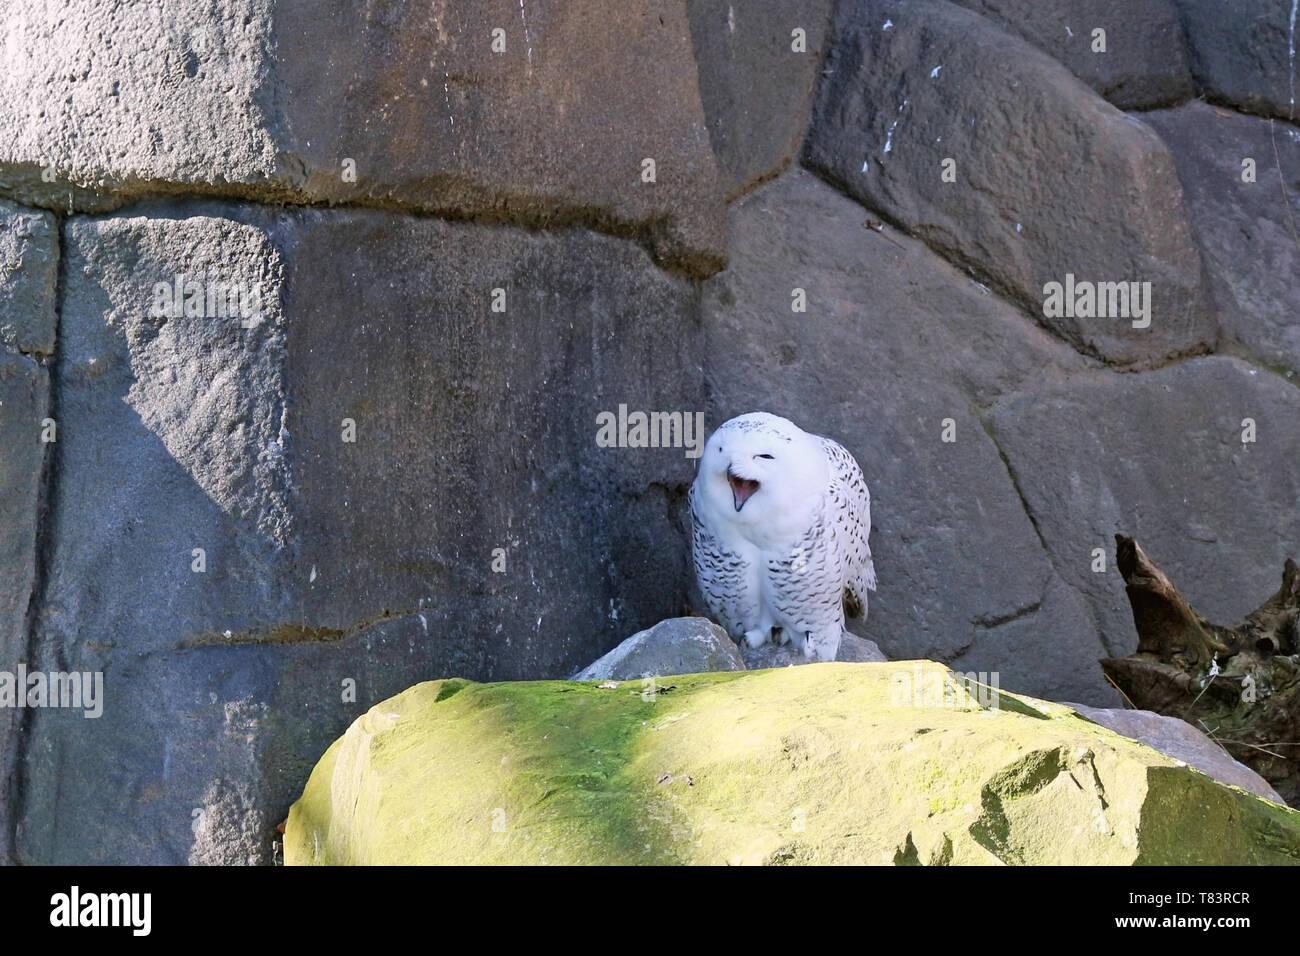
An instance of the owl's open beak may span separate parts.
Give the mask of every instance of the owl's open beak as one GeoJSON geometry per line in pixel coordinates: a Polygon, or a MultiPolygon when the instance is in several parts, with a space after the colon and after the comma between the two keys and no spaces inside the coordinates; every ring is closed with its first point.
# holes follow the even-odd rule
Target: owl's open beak
{"type": "Polygon", "coordinates": [[[759,488],[759,481],[748,479],[737,476],[728,469],[727,475],[733,494],[733,500],[736,512],[740,512],[745,503],[759,488]]]}

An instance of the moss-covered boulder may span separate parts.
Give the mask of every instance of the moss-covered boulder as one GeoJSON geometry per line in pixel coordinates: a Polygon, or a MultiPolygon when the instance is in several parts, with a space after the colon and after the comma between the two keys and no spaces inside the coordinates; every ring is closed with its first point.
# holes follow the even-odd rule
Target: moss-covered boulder
{"type": "Polygon", "coordinates": [[[369,710],[325,753],[289,816],[284,857],[288,864],[573,863],[1219,864],[1300,862],[1300,814],[1223,784],[1165,755],[1089,722],[1066,707],[963,683],[943,667],[925,661],[865,664],[833,663],[775,670],[703,674],[613,684],[552,681],[482,684],[456,679],[423,683],[369,710]]]}

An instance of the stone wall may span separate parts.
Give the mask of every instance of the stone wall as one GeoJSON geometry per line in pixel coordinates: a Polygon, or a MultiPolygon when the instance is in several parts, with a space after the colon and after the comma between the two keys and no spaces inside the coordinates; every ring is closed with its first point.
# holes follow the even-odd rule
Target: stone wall
{"type": "Polygon", "coordinates": [[[930,0],[458,2],[239,0],[43,5],[0,0],[7,64],[0,84],[0,438],[0,670],[102,672],[104,711],[2,708],[0,747],[9,787],[0,805],[0,855],[18,863],[270,863],[279,824],[326,746],[370,706],[421,680],[562,678],[635,632],[694,607],[683,501],[694,467],[684,448],[601,447],[595,416],[627,409],[704,413],[709,429],[738,412],[767,409],[840,441],[859,459],[872,491],[878,591],[861,631],[893,658],[932,657],[961,670],[998,670],[1005,689],[1114,706],[1095,659],[1135,647],[1110,535],[1132,533],[1207,615],[1236,620],[1300,548],[1300,238],[1300,134],[1292,108],[1294,30],[1283,2],[930,0]],[[1092,282],[1150,282],[1150,322],[1044,313],[1045,286],[1069,275],[1092,282]]]}

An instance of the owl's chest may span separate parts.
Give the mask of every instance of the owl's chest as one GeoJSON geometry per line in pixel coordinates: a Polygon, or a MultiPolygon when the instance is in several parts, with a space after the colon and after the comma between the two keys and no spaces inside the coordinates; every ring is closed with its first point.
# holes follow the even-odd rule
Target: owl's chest
{"type": "Polygon", "coordinates": [[[789,598],[813,585],[813,579],[826,571],[826,550],[823,543],[817,535],[810,533],[773,549],[741,545],[740,552],[745,568],[746,589],[752,598],[766,602],[789,598]]]}

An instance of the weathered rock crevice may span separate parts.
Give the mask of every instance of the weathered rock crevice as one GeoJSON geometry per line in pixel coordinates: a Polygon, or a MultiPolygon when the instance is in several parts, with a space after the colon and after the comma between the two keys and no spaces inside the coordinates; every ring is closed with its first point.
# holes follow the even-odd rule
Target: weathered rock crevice
{"type": "MultiPolygon", "coordinates": [[[[1042,608],[1045,598],[1047,583],[1051,576],[1050,574],[1043,580],[1043,588],[1044,596],[1030,604],[1006,614],[978,617],[972,619],[972,626],[984,630],[993,630],[1013,622],[1021,620],[1034,615],[1042,608]]],[[[969,644],[954,656],[959,657],[961,652],[969,648],[969,644]]]]}
{"type": "MultiPolygon", "coordinates": [[[[61,427],[58,381],[63,295],[67,282],[63,235],[64,217],[56,213],[55,248],[58,262],[53,294],[53,329],[52,346],[40,361],[47,371],[47,393],[46,416],[55,422],[56,440],[44,445],[40,472],[35,523],[34,564],[30,598],[24,618],[24,661],[30,667],[42,658],[41,617],[46,598],[51,556],[56,532],[56,517],[53,507],[59,469],[59,447],[57,428],[61,427]]],[[[17,864],[18,830],[28,798],[27,755],[35,711],[24,708],[17,719],[10,765],[6,767],[6,802],[9,808],[9,831],[4,842],[10,864],[17,864]]]]}

